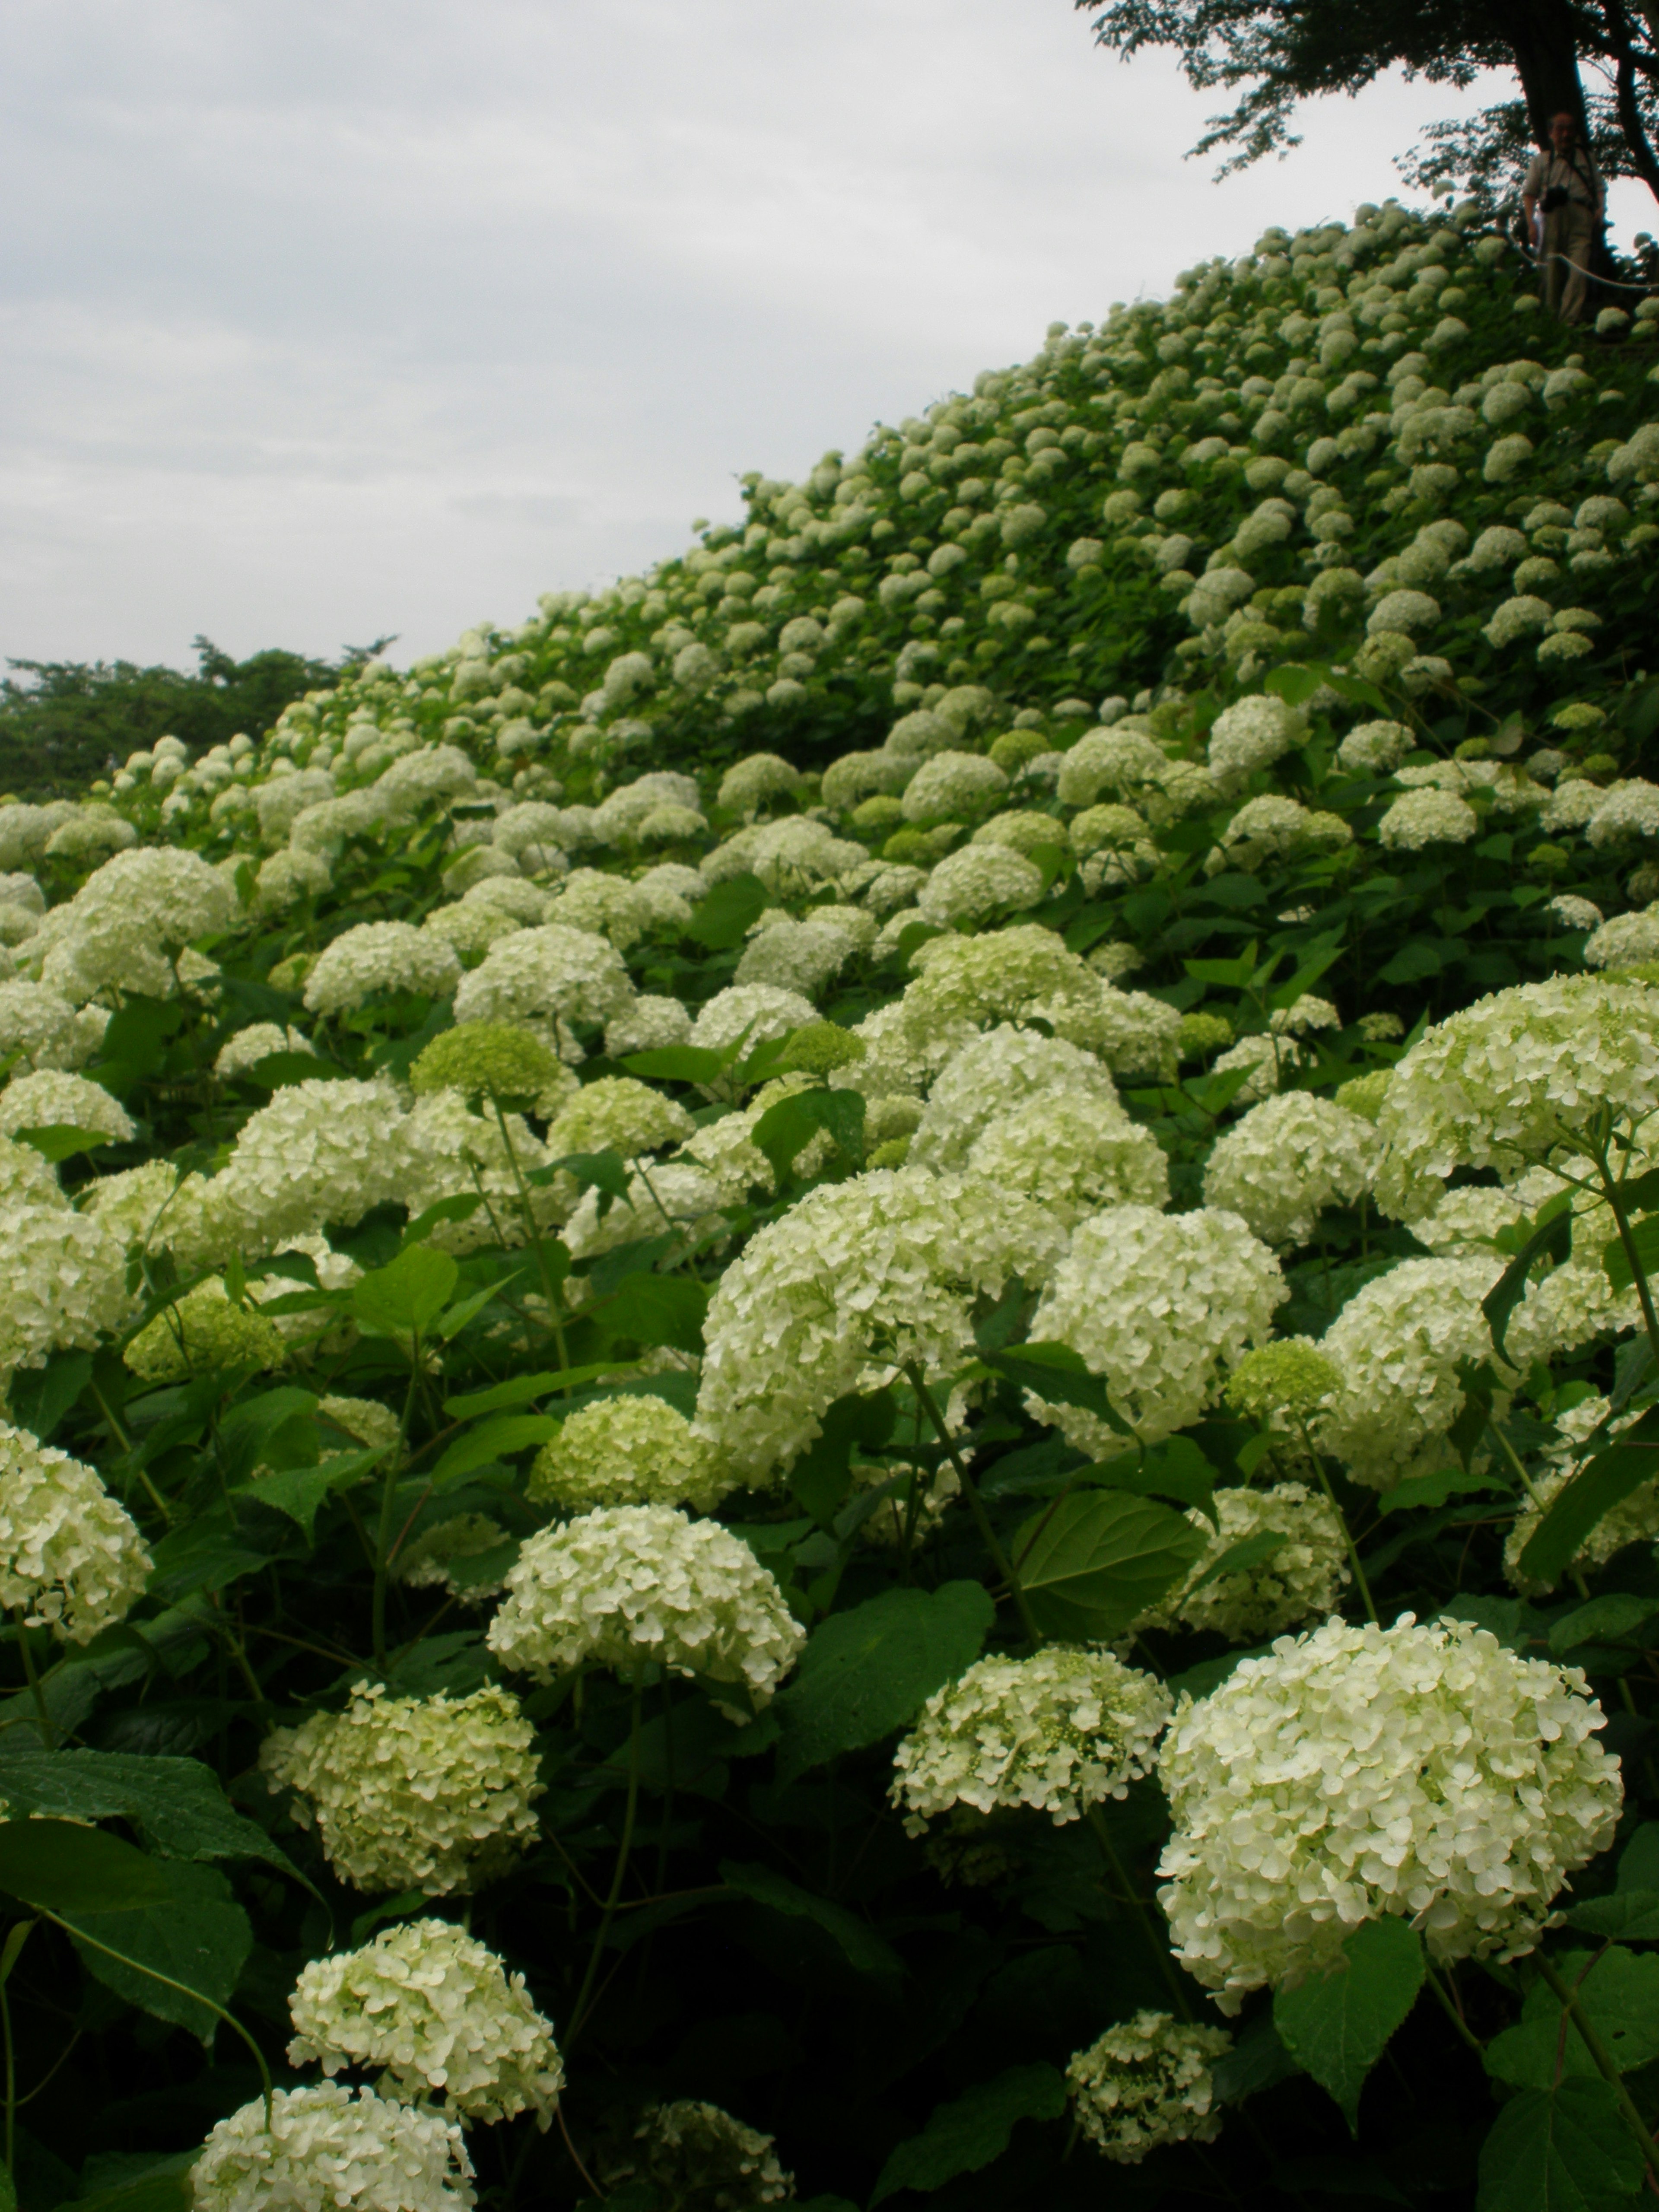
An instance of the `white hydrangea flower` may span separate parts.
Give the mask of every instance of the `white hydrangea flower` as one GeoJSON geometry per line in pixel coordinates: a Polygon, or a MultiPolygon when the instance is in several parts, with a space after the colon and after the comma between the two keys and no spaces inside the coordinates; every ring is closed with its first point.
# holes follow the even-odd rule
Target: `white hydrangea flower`
{"type": "Polygon", "coordinates": [[[975,1179],[962,1182],[908,1167],[814,1188],[782,1218],[763,1226],[722,1276],[708,1307],[696,1424],[743,1482],[774,1483],[817,1434],[823,1413],[841,1395],[881,1384],[913,1359],[929,1375],[951,1372],[970,1352],[975,1300],[999,1295],[1010,1277],[1040,1280],[1055,1260],[1064,1231],[1030,1200],[975,1179]]]}
{"type": "MultiPolygon", "coordinates": [[[[544,907],[547,924],[597,934],[607,939],[620,952],[627,951],[653,927],[659,902],[641,894],[637,886],[624,878],[592,869],[578,869],[569,875],[544,907]]],[[[690,908],[683,907],[680,918],[690,920],[690,908]]]]}
{"type": "Polygon", "coordinates": [[[1600,794],[1586,829],[1589,843],[1600,848],[1631,838],[1659,836],[1659,786],[1639,778],[1618,781],[1600,794]]]}
{"type": "Polygon", "coordinates": [[[1282,1079],[1300,1066],[1304,1054],[1292,1036],[1272,1030],[1244,1036],[1218,1056],[1212,1064],[1212,1073],[1227,1073],[1237,1070],[1248,1071],[1247,1078],[1234,1095],[1235,1103],[1248,1107],[1278,1093],[1282,1079]]]}
{"type": "Polygon", "coordinates": [[[756,1705],[768,1701],[805,1646],[805,1632],[792,1617],[776,1582],[744,1542],[713,1520],[695,1522],[668,1506],[644,1504],[598,1508],[528,1539],[507,1578],[507,1596],[489,1628],[488,1644],[504,1666],[544,1681],[574,1667],[596,1663],[630,1673],[647,1662],[712,1682],[741,1686],[756,1705]]]}
{"type": "Polygon", "coordinates": [[[451,2119],[495,2122],[532,2110],[544,2130],[549,2125],[565,2075],[550,2025],[532,2006],[522,1973],[508,1976],[497,1954],[449,1922],[428,1917],[383,1929],[368,1945],[315,1959],[303,1969],[288,2002],[295,2035],[287,2049],[290,2065],[319,2063],[330,2077],[345,2069],[380,2071],[376,2094],[412,2105],[435,2098],[451,2119]]]}
{"type": "Polygon", "coordinates": [[[1460,1362],[1492,1359],[1490,1333],[1480,1304],[1504,1263],[1491,1252],[1402,1261],[1356,1292],[1326,1332],[1321,1348],[1342,1372],[1342,1389],[1316,1430],[1319,1445],[1341,1460],[1352,1480],[1381,1492],[1418,1474],[1433,1472],[1445,1449],[1444,1438],[1465,1405],[1466,1395],[1456,1371],[1460,1362]]]}
{"type": "Polygon", "coordinates": [[[692,1246],[730,1233],[722,1212],[724,1194],[714,1176],[690,1157],[643,1164],[629,1178],[626,1200],[611,1202],[602,1215],[599,1190],[592,1187],[583,1193],[562,1232],[562,1239],[575,1260],[590,1259],[630,1243],[677,1231],[692,1246]]]}
{"type": "Polygon", "coordinates": [[[852,933],[815,913],[801,922],[787,916],[773,921],[748,940],[734,975],[734,988],[763,985],[813,1000],[839,973],[856,948],[852,933]]]}
{"type": "Polygon", "coordinates": [[[7,1256],[6,1297],[0,1303],[0,1375],[21,1366],[40,1366],[56,1350],[95,1347],[126,1318],[132,1307],[125,1288],[126,1247],[118,1235],[94,1215],[76,1212],[64,1197],[52,1168],[32,1148],[0,1136],[0,1243],[7,1256]]]}
{"type": "Polygon", "coordinates": [[[619,953],[602,935],[556,922],[520,930],[492,946],[481,964],[465,977],[455,995],[456,1022],[501,1021],[525,1028],[567,1059],[581,1057],[570,1030],[573,1024],[607,1024],[627,1012],[634,998],[633,985],[619,953]]]}
{"type": "Polygon", "coordinates": [[[0,1133],[10,1138],[23,1129],[63,1126],[99,1133],[112,1143],[126,1143],[136,1136],[136,1127],[118,1099],[101,1085],[78,1075],[54,1070],[42,1070],[33,1073],[15,1075],[0,1093],[0,1133]]]}
{"type": "Polygon", "coordinates": [[[1122,723],[1109,729],[1098,729],[1085,733],[1064,755],[1056,791],[1062,805],[1087,808],[1105,791],[1118,796],[1138,798],[1160,787],[1172,764],[1159,745],[1138,726],[1122,723]]]}
{"type": "Polygon", "coordinates": [[[913,823],[941,821],[977,813],[997,800],[1009,788],[1009,775],[992,760],[976,754],[947,750],[935,754],[923,763],[906,786],[902,802],[905,818],[913,823]]]}
{"type": "MultiPolygon", "coordinates": [[[[399,1147],[405,1158],[404,1180],[398,1194],[413,1217],[446,1199],[482,1194],[483,1202],[466,1219],[438,1223],[428,1239],[441,1249],[458,1254],[495,1243],[517,1249],[528,1237],[520,1179],[548,1164],[551,1156],[520,1114],[474,1109],[459,1089],[447,1088],[417,1098],[413,1111],[399,1132],[399,1147]]],[[[538,1228],[550,1226],[560,1219],[574,1193],[540,1184],[527,1190],[531,1212],[538,1228]]]]}
{"type": "Polygon", "coordinates": [[[1594,968],[1620,968],[1659,961],[1659,904],[1653,904],[1641,911],[1619,915],[1595,928],[1584,945],[1582,956],[1587,966],[1594,968]]]}
{"type": "Polygon", "coordinates": [[[204,1203],[228,1249],[258,1253],[272,1250],[290,1237],[317,1232],[330,1222],[350,1226],[374,1206],[404,1196],[411,1161],[408,1121],[393,1091],[383,1083],[319,1079],[284,1086],[243,1126],[226,1168],[205,1187],[204,1203]]]}
{"type": "Polygon", "coordinates": [[[1603,1720],[1579,1670],[1513,1656],[1490,1633],[1455,1620],[1422,1626],[1407,1613],[1390,1629],[1330,1622],[1241,1663],[1218,1689],[1199,1702],[1182,1696],[1158,1764],[1175,1826],[1159,1865],[1176,1954],[1228,2014],[1255,1988],[1290,1986],[1330,1962],[1354,1927],[1393,1913],[1418,1925],[1437,1964],[1471,1955],[1514,1957],[1534,1947],[1550,1905],[1568,1876],[1611,1843],[1623,1796],[1617,1764],[1592,1739],[1603,1720]]]}
{"type": "Polygon", "coordinates": [[[669,1048],[689,1042],[692,1024],[690,1013],[678,1000],[663,995],[642,994],[611,1019],[605,1030],[604,1048],[606,1056],[617,1061],[632,1054],[669,1048]]]}
{"type": "Polygon", "coordinates": [[[144,1589],[153,1564],[136,1524],[123,1506],[109,1495],[96,1472],[22,1430],[0,1420],[0,1607],[20,1612],[28,1626],[49,1626],[59,1641],[85,1645],[105,1628],[122,1620],[144,1589]]]}
{"type": "Polygon", "coordinates": [[[1218,715],[1210,732],[1207,756],[1211,773],[1219,788],[1236,791],[1255,771],[1271,765],[1297,743],[1304,733],[1304,717],[1273,695],[1260,694],[1243,697],[1218,715]]]}
{"type": "MultiPolygon", "coordinates": [[[[1056,1036],[1098,1054],[1119,1073],[1174,1074],[1178,1061],[1180,1019],[1175,1009],[1143,994],[1121,991],[1096,974],[1052,932],[1037,925],[1024,923],[978,937],[940,936],[922,945],[912,961],[918,972],[892,1017],[920,1054],[937,1049],[940,1037],[950,1039],[939,1062],[966,1030],[1038,1018],[1048,1022],[1056,1036]]],[[[859,1027],[864,1036],[888,1013],[884,1010],[859,1027]]]]}
{"type": "Polygon", "coordinates": [[[1388,592],[1369,615],[1367,625],[1368,634],[1374,635],[1380,632],[1407,634],[1434,626],[1441,618],[1440,605],[1428,593],[1420,590],[1405,589],[1388,592]]]}
{"type": "Polygon", "coordinates": [[[1394,773],[1416,745],[1416,739],[1408,727],[1396,721],[1375,720],[1355,726],[1339,744],[1337,757],[1340,766],[1352,775],[1382,776],[1394,773]]]}
{"type": "Polygon", "coordinates": [[[1385,1147],[1375,1182],[1383,1208],[1403,1219],[1431,1210],[1442,1183],[1460,1166],[1514,1171],[1523,1163],[1579,1148],[1591,1119],[1606,1113],[1616,1125],[1632,1130],[1659,1108],[1659,995],[1640,984],[1573,976],[1494,993],[1429,1030],[1395,1067],[1380,1109],[1377,1126],[1385,1147]]]}
{"type": "Polygon", "coordinates": [[[263,2100],[258,2098],[213,2127],[190,2176],[195,2212],[332,2212],[349,2204],[356,2212],[465,2212],[477,2202],[461,2128],[441,2116],[331,2082],[273,2094],[269,2129],[263,2100]]]}
{"type": "MultiPolygon", "coordinates": [[[[1565,928],[1596,932],[1605,921],[1601,909],[1588,898],[1568,893],[1558,895],[1547,902],[1544,912],[1565,928]]],[[[1590,964],[1611,964],[1606,962],[1594,962],[1590,964]]],[[[1583,957],[1589,958],[1588,945],[1583,957]]]]}
{"type": "Polygon", "coordinates": [[[659,1396],[624,1395],[579,1408],[564,1420],[557,1435],[543,1446],[532,1467],[527,1492],[531,1501],[577,1512],[604,1504],[645,1504],[685,1507],[704,1514],[712,1512],[732,1487],[706,1444],[680,1413],[659,1396]]]}
{"type": "Polygon", "coordinates": [[[1205,1204],[1233,1211],[1265,1243],[1279,1249],[1304,1243],[1311,1237],[1322,1211],[1335,1203],[1352,1203],[1368,1191],[1381,1145],[1372,1124],[1343,1107],[1306,1091],[1286,1091],[1255,1105],[1217,1139],[1204,1172],[1205,1204]]]}
{"type": "Polygon", "coordinates": [[[222,1080],[229,1080],[244,1073],[269,1055],[290,1053],[314,1054],[314,1046],[299,1030],[274,1023],[255,1023],[234,1033],[222,1048],[215,1061],[214,1073],[222,1080]]]}
{"type": "Polygon", "coordinates": [[[76,1008],[66,997],[34,981],[18,979],[0,980],[0,1058],[26,1069],[72,1066],[77,1063],[75,1039],[76,1008]]]}
{"type": "Polygon", "coordinates": [[[1080,1091],[1063,1091],[1037,1097],[989,1121],[967,1155],[966,1171],[999,1188],[1014,1190],[1032,1200],[1066,1229],[1104,1206],[1136,1202],[1161,1210],[1170,1200],[1167,1156],[1150,1131],[1124,1117],[1103,1115],[1097,1100],[1080,1091]]]}
{"type": "Polygon", "coordinates": [[[1035,864],[1009,847],[997,844],[969,844],[947,856],[934,867],[918,899],[918,910],[922,919],[945,928],[983,922],[1000,912],[1028,909],[1043,896],[1043,873],[1035,864]]]}
{"type": "Polygon", "coordinates": [[[315,1822],[325,1852],[339,1879],[370,1893],[418,1888],[431,1895],[473,1891],[507,1870],[538,1832],[532,1802],[541,1793],[531,1725],[509,1692],[490,1686],[465,1698],[395,1698],[380,1684],[358,1684],[342,1713],[316,1712],[296,1729],[279,1729],[266,1739],[259,1765],[276,1784],[296,1791],[292,1816],[304,1826],[315,1822]]]}
{"type": "Polygon", "coordinates": [[[463,973],[453,947],[436,933],[400,921],[362,924],[346,930],[320,953],[307,980],[304,1001],[307,1010],[327,1016],[356,1010],[376,993],[398,991],[435,999],[452,998],[463,973]]]}
{"type": "Polygon", "coordinates": [[[1343,1525],[1328,1499],[1297,1481],[1284,1481],[1263,1491],[1231,1486],[1214,1492],[1218,1528],[1194,1509],[1186,1517],[1206,1540],[1206,1549],[1179,1588],[1164,1597],[1136,1626],[1169,1626],[1177,1620],[1194,1631],[1214,1631],[1235,1645],[1257,1643],[1334,1611],[1349,1576],[1343,1525]],[[1228,1549],[1266,1534],[1285,1538],[1278,1550],[1250,1567],[1202,1579],[1228,1549]]]}
{"type": "Polygon", "coordinates": [[[1392,802],[1378,824],[1377,839],[1385,850],[1420,851],[1434,844],[1466,843],[1480,829],[1480,818],[1473,808],[1454,793],[1430,787],[1406,791],[1392,802]]]}
{"type": "Polygon", "coordinates": [[[505,1587],[501,1580],[489,1581],[475,1571],[481,1556],[495,1552],[508,1542],[507,1533],[498,1522],[482,1514],[460,1514],[437,1522],[398,1548],[390,1568],[393,1579],[409,1588],[441,1588],[464,1603],[477,1604],[501,1595],[505,1587]],[[470,1561],[476,1565],[473,1574],[462,1572],[470,1561]]]}
{"type": "Polygon", "coordinates": [[[218,872],[193,853],[171,848],[140,847],[114,854],[92,874],[65,908],[54,909],[51,921],[61,914],[63,933],[42,972],[42,981],[56,987],[61,975],[64,994],[80,1002],[111,988],[159,997],[172,996],[177,987],[174,969],[180,952],[196,939],[228,930],[236,919],[234,893],[218,872]]]}
{"type": "Polygon", "coordinates": [[[770,799],[795,796],[802,782],[800,771],[775,754],[758,753],[737,760],[724,772],[715,804],[723,811],[740,812],[750,816],[770,799]]]}
{"type": "Polygon", "coordinates": [[[548,1124],[544,1151],[549,1157],[611,1150],[627,1160],[685,1141],[696,1127],[685,1108],[646,1084],[628,1077],[607,1077],[584,1085],[573,1094],[548,1124]]]}
{"type": "Polygon", "coordinates": [[[911,1148],[910,1164],[941,1170],[962,1167],[975,1140],[991,1121],[1015,1109],[1070,1091],[1088,1099],[1100,1127],[1124,1127],[1129,1123],[1110,1073],[1091,1054],[1066,1041],[1005,1023],[969,1038],[946,1059],[933,1085],[911,1148]]]}
{"type": "Polygon", "coordinates": [[[773,2151],[774,2137],[758,2133],[711,2103],[686,2100],[651,2106],[642,2113],[634,2133],[634,2146],[625,2160],[610,2162],[604,2172],[609,2187],[639,2179],[655,2189],[657,2201],[676,2205],[715,2205],[723,2212],[749,2212],[749,2209],[781,2203],[794,2196],[794,2177],[782,2170],[773,2151]]]}
{"type": "Polygon", "coordinates": [[[1151,2150],[1170,2142],[1214,2141],[1221,2130],[1222,2115],[1216,2108],[1212,2067],[1233,2047],[1229,2033],[1207,2025],[1178,2023],[1167,2013],[1143,2009],[1131,2021],[1115,2025],[1067,2063],[1066,2077],[1079,2124],[1086,2138],[1116,2164],[1139,2164],[1151,2150]]]}
{"type": "MultiPolygon", "coordinates": [[[[1267,1335],[1274,1310],[1287,1295],[1279,1262],[1235,1213],[1208,1208],[1173,1217],[1134,1204],[1109,1208],[1079,1224],[1030,1327],[1031,1340],[1068,1343],[1107,1383],[1115,1406],[1143,1443],[1157,1442],[1198,1419],[1244,1350],[1267,1335]]],[[[1122,1450],[1128,1441],[1086,1411],[1030,1400],[1040,1419],[1060,1426],[1069,1442],[1098,1459],[1122,1450]]]]}
{"type": "Polygon", "coordinates": [[[1026,1657],[983,1657],[928,1699],[915,1726],[895,1750],[890,1801],[905,1810],[907,1832],[923,1836],[929,1819],[963,1804],[986,1814],[998,1808],[1025,1807],[1046,1813],[1059,1826],[1079,1819],[1088,1807],[1127,1796],[1128,1785],[1152,1770],[1157,1741],[1172,1711],[1171,1695],[1157,1678],[1127,1666],[1107,1652],[1050,1646],[1026,1657]]]}
{"type": "Polygon", "coordinates": [[[689,1042],[696,1048],[722,1051],[743,1037],[744,1055],[763,1041],[784,1037],[793,1030],[818,1019],[811,1000],[793,989],[759,982],[726,988],[705,1003],[692,1025],[689,1042]]]}

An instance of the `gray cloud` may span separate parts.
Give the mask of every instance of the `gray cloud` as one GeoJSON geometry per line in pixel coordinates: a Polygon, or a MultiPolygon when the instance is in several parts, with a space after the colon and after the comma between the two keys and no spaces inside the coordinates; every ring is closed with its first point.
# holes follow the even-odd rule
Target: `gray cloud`
{"type": "Polygon", "coordinates": [[[743,470],[790,475],[994,365],[1027,356],[1051,319],[1092,317],[1211,253],[1243,251],[1265,223],[1339,215],[1394,187],[1389,158],[1445,100],[1395,84],[1312,115],[1302,150],[1219,189],[1184,155],[1207,111],[1158,56],[1126,68],[1099,55],[1064,0],[843,0],[831,11],[777,8],[774,0],[610,0],[598,10],[565,0],[286,0],[280,9],[224,8],[220,0],[19,0],[0,23],[0,186],[13,216],[0,243],[0,653],[181,656],[199,629],[235,650],[400,632],[399,653],[431,649],[482,617],[520,620],[542,590],[592,581],[675,549],[692,514],[735,515],[743,470]]]}

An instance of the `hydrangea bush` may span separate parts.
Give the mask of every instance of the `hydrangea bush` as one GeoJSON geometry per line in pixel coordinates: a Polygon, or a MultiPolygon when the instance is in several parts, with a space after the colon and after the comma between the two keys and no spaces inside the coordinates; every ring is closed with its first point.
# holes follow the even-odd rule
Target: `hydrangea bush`
{"type": "Polygon", "coordinates": [[[1641,1944],[1659,1938],[1659,708],[1648,584],[1659,535],[1659,406],[1641,319],[1595,337],[1548,327],[1504,240],[1390,204],[1187,272],[1169,301],[1117,308],[789,483],[746,478],[745,515],[653,569],[397,671],[378,661],[200,758],[163,739],[73,801],[0,804],[0,1573],[9,1654],[0,1748],[7,2157],[23,2208],[461,2206],[720,2212],[799,2197],[823,2212],[938,2191],[951,2206],[1383,2201],[1613,2206],[1659,2179],[1659,2004],[1641,1944]]]}

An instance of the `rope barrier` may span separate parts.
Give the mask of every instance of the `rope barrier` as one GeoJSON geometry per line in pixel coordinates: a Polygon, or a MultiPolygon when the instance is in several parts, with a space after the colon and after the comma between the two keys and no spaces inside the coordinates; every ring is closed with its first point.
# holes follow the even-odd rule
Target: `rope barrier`
{"type": "Polygon", "coordinates": [[[1648,295],[1655,292],[1656,287],[1646,283],[1632,284],[1601,276],[1578,264],[1565,254],[1552,251],[1540,255],[1540,262],[1556,261],[1573,269],[1590,280],[1607,289],[1623,289],[1648,295]]]}

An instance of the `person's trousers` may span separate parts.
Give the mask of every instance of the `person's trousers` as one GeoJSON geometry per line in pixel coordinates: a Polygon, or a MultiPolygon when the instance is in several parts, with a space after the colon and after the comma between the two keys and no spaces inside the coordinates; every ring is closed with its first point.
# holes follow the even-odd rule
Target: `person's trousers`
{"type": "Polygon", "coordinates": [[[1574,202],[1551,213],[1545,220],[1543,279],[1545,305],[1565,322],[1576,323],[1583,319],[1588,301],[1588,278],[1584,272],[1589,269],[1595,235],[1595,216],[1588,208],[1574,202]]]}

